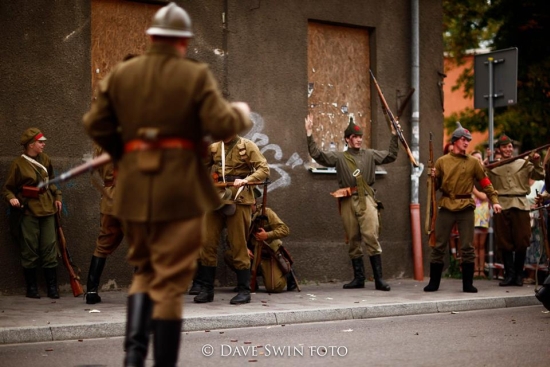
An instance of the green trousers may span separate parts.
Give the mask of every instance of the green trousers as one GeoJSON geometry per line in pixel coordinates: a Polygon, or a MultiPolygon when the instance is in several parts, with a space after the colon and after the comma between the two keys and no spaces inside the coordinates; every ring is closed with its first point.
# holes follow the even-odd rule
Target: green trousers
{"type": "Polygon", "coordinates": [[[24,215],[21,222],[21,239],[20,243],[21,257],[21,263],[24,268],[35,268],[39,267],[46,268],[53,268],[58,265],[57,256],[57,243],[55,221],[55,216],[53,215],[42,217],[36,217],[24,215]]]}

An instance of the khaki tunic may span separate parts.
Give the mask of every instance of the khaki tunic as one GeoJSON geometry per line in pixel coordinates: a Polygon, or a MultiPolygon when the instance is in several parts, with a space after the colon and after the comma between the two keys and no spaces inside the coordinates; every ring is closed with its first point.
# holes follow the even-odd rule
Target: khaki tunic
{"type": "Polygon", "coordinates": [[[528,160],[522,159],[518,159],[515,161],[489,170],[488,174],[497,190],[500,203],[503,209],[501,213],[494,215],[495,242],[498,249],[504,251],[525,251],[530,244],[531,233],[530,216],[529,217],[530,205],[526,196],[530,193],[529,179],[538,180],[544,179],[544,169],[540,162],[536,165],[528,160]]]}
{"type": "MultiPolygon", "coordinates": [[[[378,205],[373,197],[365,196],[365,203],[361,203],[358,194],[351,197],[340,198],[340,212],[349,245],[348,252],[350,259],[362,258],[363,252],[361,244],[365,243],[368,256],[373,256],[382,253],[381,245],[378,240],[380,226],[379,222],[378,205]]],[[[366,184],[372,186],[375,182],[375,171],[376,165],[390,163],[396,160],[398,152],[398,136],[392,135],[388,150],[360,149],[348,149],[348,152],[352,155],[361,174],[366,184]]],[[[357,187],[357,182],[346,160],[343,152],[324,152],[319,150],[311,135],[307,138],[309,154],[316,162],[327,167],[336,167],[336,174],[339,188],[352,187],[357,187]]]]}
{"type": "MultiPolygon", "coordinates": [[[[247,240],[249,236],[252,215],[251,206],[255,200],[252,186],[248,186],[243,189],[237,198],[235,197],[238,188],[232,187],[232,198],[237,204],[236,213],[230,216],[226,216],[219,211],[214,211],[207,214],[206,219],[208,230],[205,246],[200,250],[200,258],[202,265],[212,267],[217,266],[217,256],[221,232],[226,225],[227,229],[227,237],[231,250],[234,266],[237,270],[250,269],[250,261],[247,250],[247,240]]],[[[250,181],[265,181],[269,175],[269,169],[267,161],[253,142],[247,139],[238,136],[231,142],[225,145],[225,177],[234,181],[235,176],[250,181]]],[[[215,142],[209,148],[210,153],[206,165],[211,171],[219,176],[217,180],[222,181],[222,155],[221,142],[215,142]]]]}
{"type": "Polygon", "coordinates": [[[153,43],[147,53],[119,64],[100,84],[96,99],[83,120],[86,130],[93,140],[112,156],[118,166],[117,187],[114,203],[114,214],[124,222],[129,246],[128,260],[137,267],[129,294],[148,293],[154,302],[153,319],[180,320],[182,315],[181,299],[194,273],[198,251],[204,240],[203,214],[220,206],[220,200],[203,163],[203,138],[209,134],[215,140],[225,139],[250,126],[251,122],[243,113],[223,99],[214,78],[207,65],[183,58],[174,47],[168,44],[153,43]],[[144,138],[143,131],[156,131],[158,138],[178,138],[193,142],[194,150],[174,149],[142,150],[124,153],[124,145],[132,140],[144,138]]]}
{"type": "MultiPolygon", "coordinates": [[[[439,209],[436,221],[436,243],[431,253],[430,263],[444,263],[445,256],[452,228],[456,223],[460,234],[459,239],[462,251],[463,262],[472,264],[475,260],[475,250],[473,246],[474,230],[474,218],[475,202],[471,195],[474,187],[474,182],[484,180],[487,176],[481,164],[476,158],[466,155],[449,153],[439,158],[435,163],[436,186],[443,194],[438,203],[439,209]],[[457,194],[464,197],[456,198],[457,194]]],[[[499,203],[497,193],[490,182],[482,189],[494,205],[499,203]]]]}

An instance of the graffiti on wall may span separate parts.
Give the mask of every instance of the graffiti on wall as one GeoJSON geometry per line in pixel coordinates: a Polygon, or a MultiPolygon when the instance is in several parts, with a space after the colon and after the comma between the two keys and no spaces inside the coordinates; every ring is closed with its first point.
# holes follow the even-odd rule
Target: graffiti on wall
{"type": "Polygon", "coordinates": [[[253,127],[244,137],[254,142],[259,147],[261,152],[268,160],[269,167],[271,172],[270,177],[271,184],[268,187],[268,192],[271,192],[279,188],[290,186],[291,182],[291,177],[288,171],[304,164],[304,162],[297,152],[292,153],[288,160],[283,163],[283,153],[282,149],[279,145],[269,142],[269,137],[263,133],[265,122],[262,116],[257,113],[252,112],[250,117],[253,122],[253,127]],[[277,161],[274,163],[269,161],[271,156],[277,161]]]}

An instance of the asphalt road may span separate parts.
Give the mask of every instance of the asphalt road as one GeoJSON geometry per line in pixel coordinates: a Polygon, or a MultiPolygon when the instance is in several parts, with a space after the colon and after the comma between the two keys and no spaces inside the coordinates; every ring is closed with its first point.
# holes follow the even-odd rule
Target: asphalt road
{"type": "MultiPolygon", "coordinates": [[[[221,330],[183,333],[180,357],[180,366],[275,366],[296,367],[313,366],[476,366],[542,366],[550,364],[550,313],[541,306],[497,309],[453,313],[445,313],[360,320],[221,330]]],[[[121,366],[123,357],[122,338],[77,340],[0,346],[0,367],[121,366]]],[[[153,366],[151,352],[147,366],[153,366]]]]}

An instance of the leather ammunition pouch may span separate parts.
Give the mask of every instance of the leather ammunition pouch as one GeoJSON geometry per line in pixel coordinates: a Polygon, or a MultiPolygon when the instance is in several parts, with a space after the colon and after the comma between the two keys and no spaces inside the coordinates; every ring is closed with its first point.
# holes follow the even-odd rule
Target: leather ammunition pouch
{"type": "Polygon", "coordinates": [[[32,186],[23,186],[22,189],[21,195],[25,198],[34,198],[38,199],[39,195],[46,192],[46,188],[40,188],[32,186]]]}
{"type": "Polygon", "coordinates": [[[268,259],[273,258],[276,262],[283,275],[285,275],[291,272],[291,267],[293,263],[293,260],[290,254],[283,245],[280,245],[276,252],[268,245],[264,245],[262,248],[262,259],[268,259]]]}

